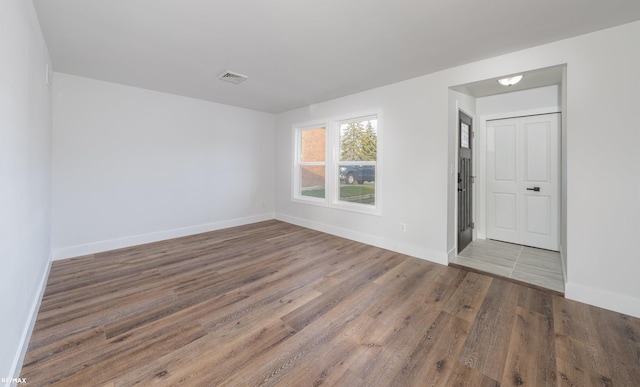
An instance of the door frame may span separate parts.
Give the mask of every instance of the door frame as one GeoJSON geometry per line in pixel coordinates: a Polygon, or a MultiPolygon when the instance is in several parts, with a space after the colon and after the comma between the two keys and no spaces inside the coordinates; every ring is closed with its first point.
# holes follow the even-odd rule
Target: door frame
{"type": "MultiPolygon", "coordinates": [[[[455,140],[453,168],[450,172],[454,176],[455,186],[454,190],[455,192],[453,224],[455,231],[453,237],[453,249],[447,253],[450,257],[453,252],[453,256],[457,255],[458,251],[458,219],[459,213],[457,187],[457,175],[459,171],[459,164],[458,166],[460,136],[459,129],[460,111],[472,119],[472,124],[471,130],[474,134],[471,136],[472,150],[472,174],[477,177],[477,156],[479,140],[477,131],[478,125],[477,116],[473,113],[466,109],[456,100],[455,107],[455,140]]],[[[477,191],[478,187],[476,178],[472,193],[472,218],[475,226],[472,230],[472,241],[477,238],[477,191]]]]}
{"type": "MultiPolygon", "coordinates": [[[[474,228],[474,212],[475,208],[474,197],[474,186],[475,172],[474,168],[475,132],[475,126],[473,118],[462,110],[458,110],[458,158],[457,163],[458,167],[457,180],[458,202],[458,222],[461,214],[460,208],[462,203],[469,206],[469,210],[464,212],[469,214],[469,219],[468,228],[465,228],[465,242],[468,235],[469,239],[464,248],[473,240],[474,228]],[[461,172],[461,162],[463,158],[469,161],[471,167],[468,171],[468,181],[462,184],[467,187],[471,194],[464,199],[461,199],[461,193],[460,186],[462,181],[460,176],[461,172]],[[463,153],[468,156],[463,156],[462,137],[462,125],[464,122],[468,127],[466,151],[463,153]],[[466,122],[468,118],[468,125],[466,122]]],[[[456,236],[457,242],[457,253],[461,253],[461,242],[462,230],[458,227],[456,236]]],[[[457,225],[460,226],[460,221],[457,225]]]]}
{"type": "MultiPolygon", "coordinates": [[[[482,239],[486,239],[486,224],[487,220],[486,207],[486,169],[487,165],[486,156],[486,143],[487,121],[494,120],[514,118],[525,116],[540,115],[547,114],[558,113],[562,116],[563,112],[561,106],[551,106],[553,107],[540,108],[527,110],[493,114],[480,116],[476,134],[477,141],[474,156],[476,183],[474,191],[475,200],[474,205],[476,212],[474,216],[475,222],[475,238],[482,239]]],[[[563,205],[561,191],[559,198],[558,225],[558,240],[562,240],[562,230],[560,226],[562,209],[563,205]]],[[[561,155],[559,155],[558,174],[558,187],[561,187],[562,176],[561,155]]],[[[561,126],[562,118],[559,121],[559,134],[563,129],[561,126]]],[[[559,151],[562,152],[562,147],[561,140],[559,140],[559,151]]]]}

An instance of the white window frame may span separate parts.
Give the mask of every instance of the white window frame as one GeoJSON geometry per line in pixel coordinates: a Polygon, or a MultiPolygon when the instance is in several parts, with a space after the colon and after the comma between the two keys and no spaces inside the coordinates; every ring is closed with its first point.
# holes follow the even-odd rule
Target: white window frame
{"type": "Polygon", "coordinates": [[[292,202],[308,204],[373,215],[382,215],[382,163],[383,125],[380,111],[370,111],[365,113],[344,115],[316,122],[310,122],[293,125],[293,137],[294,145],[292,183],[292,202]],[[377,158],[376,162],[366,161],[340,162],[340,125],[347,122],[368,120],[369,119],[377,119],[377,158]],[[376,165],[375,188],[375,205],[344,201],[339,198],[340,194],[339,165],[376,165]],[[325,153],[325,163],[301,163],[301,134],[303,130],[325,127],[325,153]],[[317,198],[301,195],[301,165],[321,165],[325,164],[325,198],[317,198]]]}
{"type": "Polygon", "coordinates": [[[381,145],[380,114],[377,112],[366,114],[354,114],[338,118],[332,122],[333,134],[332,155],[329,168],[333,171],[333,182],[334,186],[331,192],[331,203],[332,207],[351,211],[377,215],[381,215],[380,175],[380,163],[381,145]],[[340,161],[340,126],[345,123],[369,120],[373,119],[377,120],[377,127],[376,132],[377,142],[376,161],[340,161]],[[339,177],[339,169],[340,165],[372,165],[376,167],[374,184],[375,190],[375,204],[365,204],[345,201],[340,199],[340,195],[339,188],[340,184],[339,177]]]}

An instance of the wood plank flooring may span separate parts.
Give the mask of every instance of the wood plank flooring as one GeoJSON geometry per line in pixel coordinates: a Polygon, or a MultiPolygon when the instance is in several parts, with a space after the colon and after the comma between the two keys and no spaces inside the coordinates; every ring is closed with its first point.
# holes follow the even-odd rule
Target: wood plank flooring
{"type": "Polygon", "coordinates": [[[637,386],[640,380],[640,319],[573,302],[557,295],[461,269],[448,267],[277,221],[270,221],[56,262],[54,262],[20,377],[26,378],[29,385],[90,386],[168,385],[209,386],[428,386],[637,386]]]}

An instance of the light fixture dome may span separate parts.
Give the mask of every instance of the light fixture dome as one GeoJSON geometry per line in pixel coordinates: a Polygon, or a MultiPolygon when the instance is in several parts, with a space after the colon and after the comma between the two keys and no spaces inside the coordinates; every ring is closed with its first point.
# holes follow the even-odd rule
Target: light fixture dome
{"type": "Polygon", "coordinates": [[[511,86],[516,84],[521,81],[521,80],[523,77],[523,75],[518,75],[516,76],[505,78],[498,80],[499,83],[504,86],[511,86]]]}

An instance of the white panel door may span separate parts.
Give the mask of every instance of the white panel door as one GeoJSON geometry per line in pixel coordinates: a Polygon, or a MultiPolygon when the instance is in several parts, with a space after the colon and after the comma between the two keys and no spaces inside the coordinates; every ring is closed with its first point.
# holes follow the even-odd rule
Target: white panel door
{"type": "Polygon", "coordinates": [[[542,115],[491,121],[487,121],[487,238],[494,239],[553,250],[559,250],[559,129],[559,114],[542,115]]]}
{"type": "Polygon", "coordinates": [[[522,226],[522,244],[537,247],[553,250],[558,250],[559,204],[559,153],[558,149],[559,127],[558,113],[549,115],[525,117],[521,118],[522,158],[523,165],[522,174],[521,192],[524,196],[521,202],[522,226]]]}
{"type": "Polygon", "coordinates": [[[519,163],[517,159],[519,139],[518,122],[517,118],[497,121],[491,121],[487,128],[487,183],[487,238],[513,242],[519,240],[519,229],[518,202],[517,198],[518,188],[517,168],[519,163]]]}

